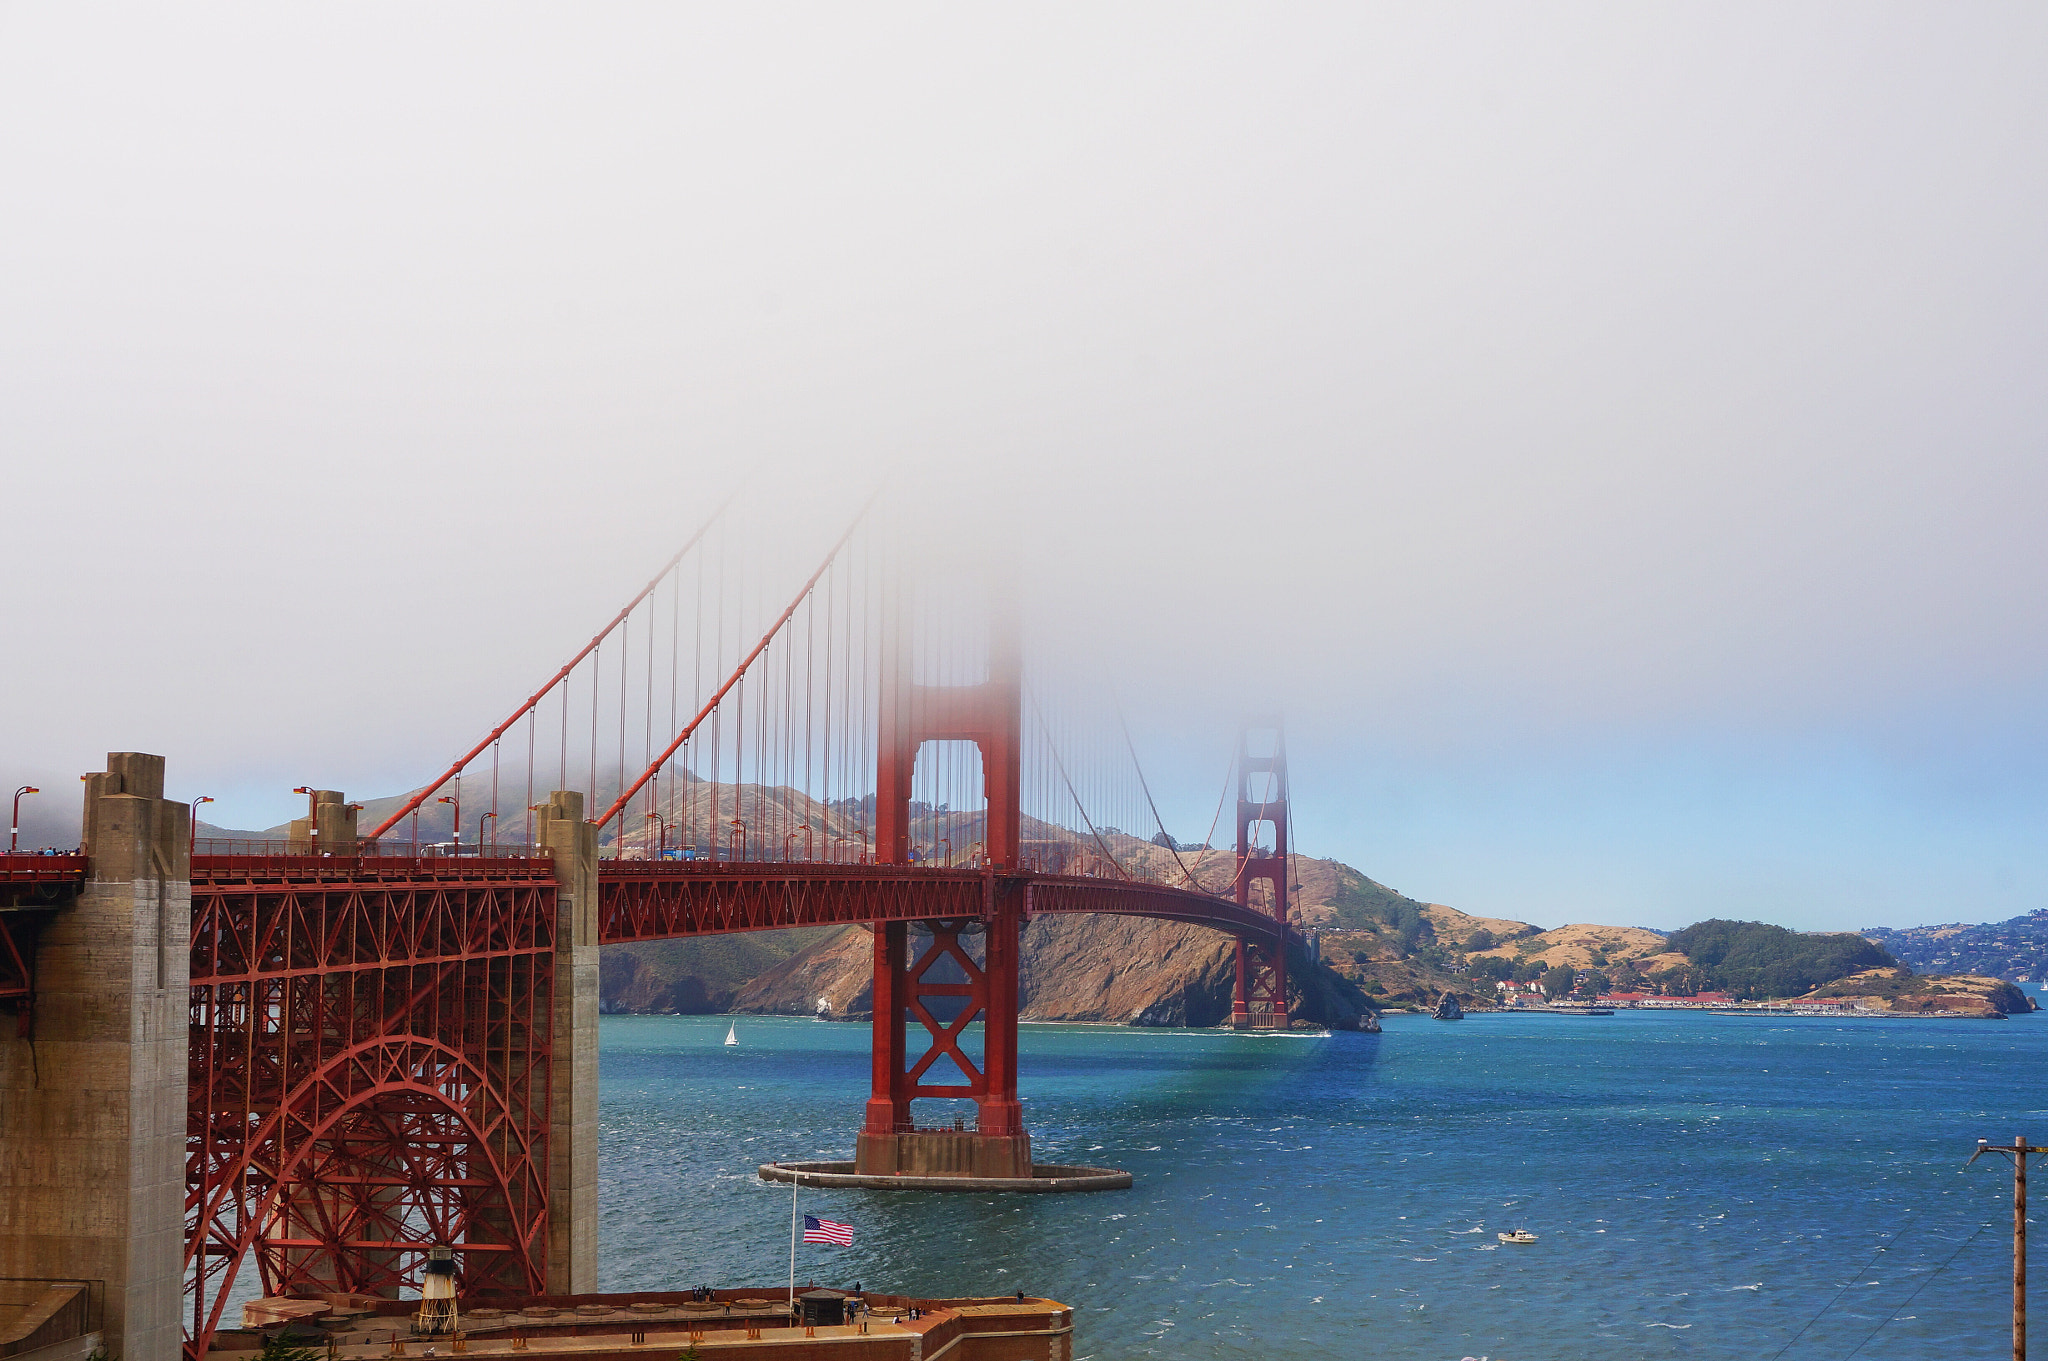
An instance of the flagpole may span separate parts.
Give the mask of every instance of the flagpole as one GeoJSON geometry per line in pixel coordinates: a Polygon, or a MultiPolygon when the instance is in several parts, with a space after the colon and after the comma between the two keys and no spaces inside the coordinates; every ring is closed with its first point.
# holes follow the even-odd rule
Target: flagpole
{"type": "Polygon", "coordinates": [[[789,1287],[789,1309],[794,1313],[794,1267],[797,1243],[797,1195],[800,1182],[800,1174],[792,1167],[792,1210],[790,1248],[789,1287]]]}

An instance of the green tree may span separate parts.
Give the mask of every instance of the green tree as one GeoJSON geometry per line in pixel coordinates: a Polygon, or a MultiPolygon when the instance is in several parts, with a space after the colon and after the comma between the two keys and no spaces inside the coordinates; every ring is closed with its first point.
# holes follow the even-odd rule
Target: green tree
{"type": "Polygon", "coordinates": [[[1518,983],[1536,982],[1544,976],[1547,968],[1537,959],[1526,959],[1519,962],[1513,969],[1512,980],[1518,983]]]}
{"type": "Polygon", "coordinates": [[[1613,990],[1613,983],[1606,974],[1598,970],[1589,971],[1578,980],[1578,994],[1590,1000],[1613,990]]]}
{"type": "Polygon", "coordinates": [[[1467,940],[1464,947],[1468,952],[1479,952],[1490,950],[1497,942],[1495,935],[1489,929],[1481,928],[1474,932],[1467,940]]]}
{"type": "Polygon", "coordinates": [[[1867,969],[1897,965],[1890,953],[1860,936],[1849,933],[1800,933],[1765,923],[1714,919],[1692,925],[1670,936],[1669,948],[1684,953],[1693,969],[1698,970],[1708,987],[1751,997],[1785,997],[1803,994],[1827,983],[1867,969]]]}
{"type": "Polygon", "coordinates": [[[1576,982],[1576,971],[1569,966],[1560,964],[1543,975],[1542,984],[1544,990],[1552,999],[1564,997],[1571,992],[1576,982]]]}
{"type": "Polygon", "coordinates": [[[1514,966],[1501,956],[1483,955],[1472,958],[1468,968],[1468,976],[1476,981],[1493,982],[1505,981],[1515,973],[1514,966]]]}
{"type": "Polygon", "coordinates": [[[322,1353],[310,1347],[302,1345],[289,1336],[290,1325],[274,1334],[266,1335],[259,1353],[259,1361],[321,1361],[322,1353]]]}

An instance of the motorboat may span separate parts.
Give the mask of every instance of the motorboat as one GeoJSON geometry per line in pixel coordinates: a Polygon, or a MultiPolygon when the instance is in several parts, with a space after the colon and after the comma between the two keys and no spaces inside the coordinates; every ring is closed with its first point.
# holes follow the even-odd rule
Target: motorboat
{"type": "Polygon", "coordinates": [[[1518,1229],[1511,1232],[1497,1232],[1497,1239],[1504,1244],[1528,1244],[1538,1241],[1538,1236],[1534,1233],[1525,1229],[1518,1229]]]}

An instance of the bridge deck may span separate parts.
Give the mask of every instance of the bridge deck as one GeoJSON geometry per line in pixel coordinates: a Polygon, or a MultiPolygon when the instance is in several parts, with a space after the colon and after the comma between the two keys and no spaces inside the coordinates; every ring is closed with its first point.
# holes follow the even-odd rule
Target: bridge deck
{"type": "Polygon", "coordinates": [[[1267,942],[1279,939],[1280,924],[1268,914],[1212,895],[1137,881],[1044,874],[999,875],[983,870],[795,863],[605,861],[600,864],[600,939],[606,943],[837,924],[979,917],[991,910],[998,889],[1023,888],[1026,914],[1095,912],[1185,921],[1267,942]]]}

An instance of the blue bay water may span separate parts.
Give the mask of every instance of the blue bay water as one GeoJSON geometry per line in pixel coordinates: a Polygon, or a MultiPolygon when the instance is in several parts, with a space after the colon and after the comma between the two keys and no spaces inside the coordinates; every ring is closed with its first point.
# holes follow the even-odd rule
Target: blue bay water
{"type": "MultiPolygon", "coordinates": [[[[1070,1026],[1023,1027],[1020,1082],[1039,1160],[1119,1166],[1135,1173],[1133,1190],[1085,1195],[939,1195],[804,1191],[803,1207],[856,1225],[854,1248],[803,1247],[797,1280],[935,1295],[1034,1292],[1075,1306],[1081,1356],[1382,1358],[1751,1357],[1819,1358],[1996,1356],[2009,1349],[2010,1175],[2004,1163],[1961,1168],[1977,1138],[2048,1140],[2048,1013],[2004,1022],[1773,1020],[1627,1012],[1610,1019],[1479,1014],[1457,1023],[1389,1016],[1384,1034],[1308,1038],[1070,1026]],[[1500,1246],[1495,1232],[1525,1226],[1541,1235],[1532,1246],[1500,1246]]],[[[773,1158],[848,1157],[867,1091],[867,1027],[782,1018],[739,1018],[740,1046],[724,1047],[727,1017],[605,1017],[602,1030],[601,1277],[605,1290],[779,1284],[788,1274],[789,1190],[760,1183],[755,1166],[773,1158]]]]}

